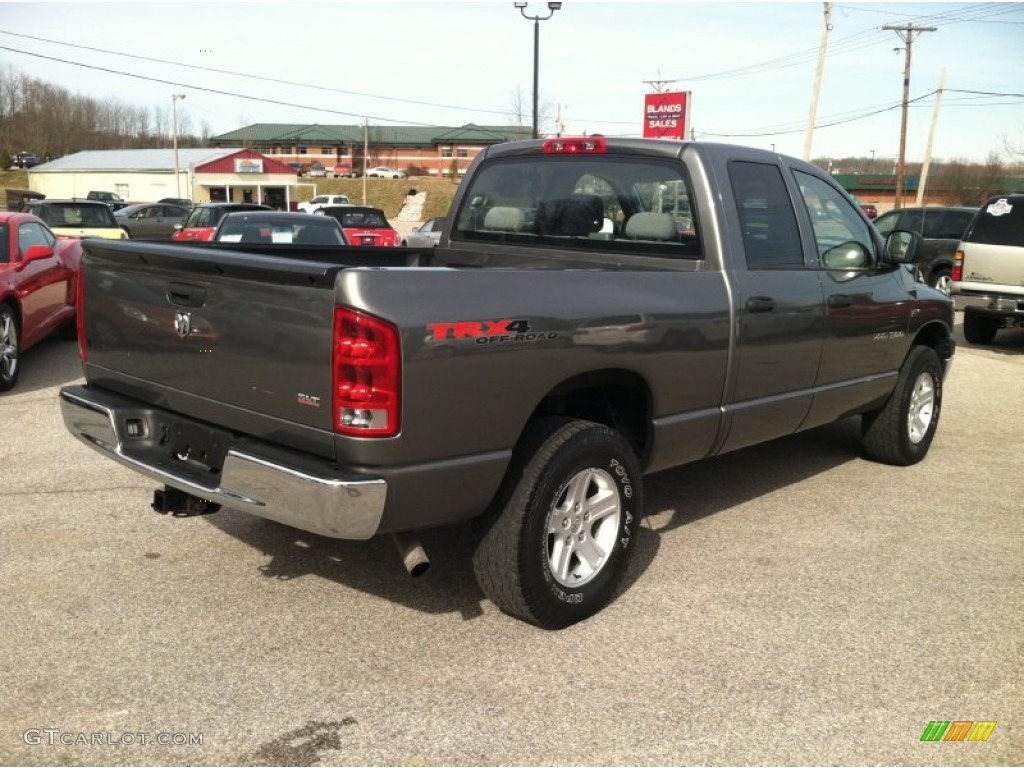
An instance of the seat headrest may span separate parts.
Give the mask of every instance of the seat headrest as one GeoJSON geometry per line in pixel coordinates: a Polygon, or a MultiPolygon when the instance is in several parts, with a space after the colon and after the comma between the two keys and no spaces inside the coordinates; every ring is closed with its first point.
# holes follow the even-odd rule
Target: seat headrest
{"type": "Polygon", "coordinates": [[[516,232],[521,230],[525,219],[525,215],[522,209],[516,207],[496,206],[487,211],[483,224],[484,229],[497,231],[516,232]]]}
{"type": "Polygon", "coordinates": [[[625,233],[628,238],[634,239],[668,241],[677,239],[676,223],[674,217],[667,213],[641,212],[632,215],[626,222],[625,233]]]}

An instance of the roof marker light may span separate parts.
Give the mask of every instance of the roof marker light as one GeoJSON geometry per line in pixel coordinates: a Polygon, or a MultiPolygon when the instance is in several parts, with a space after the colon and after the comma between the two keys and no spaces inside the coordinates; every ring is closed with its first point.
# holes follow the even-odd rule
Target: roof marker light
{"type": "Polygon", "coordinates": [[[552,154],[594,154],[606,152],[606,139],[602,136],[591,136],[587,137],[577,137],[548,139],[543,146],[544,153],[552,154]]]}

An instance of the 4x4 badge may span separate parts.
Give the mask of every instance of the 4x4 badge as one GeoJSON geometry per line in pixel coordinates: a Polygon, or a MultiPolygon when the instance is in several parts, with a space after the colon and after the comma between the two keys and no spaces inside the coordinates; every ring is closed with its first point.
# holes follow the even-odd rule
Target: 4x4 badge
{"type": "Polygon", "coordinates": [[[181,311],[176,311],[174,324],[175,330],[178,336],[183,339],[187,337],[191,330],[191,322],[190,313],[181,311]]]}

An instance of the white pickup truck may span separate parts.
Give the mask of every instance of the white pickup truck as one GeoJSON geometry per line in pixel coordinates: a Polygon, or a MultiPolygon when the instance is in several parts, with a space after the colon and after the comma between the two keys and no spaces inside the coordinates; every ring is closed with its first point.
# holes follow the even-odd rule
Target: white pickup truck
{"type": "Polygon", "coordinates": [[[320,195],[307,202],[299,203],[297,207],[299,211],[310,213],[314,213],[321,208],[328,206],[350,205],[350,199],[345,195],[320,195]]]}

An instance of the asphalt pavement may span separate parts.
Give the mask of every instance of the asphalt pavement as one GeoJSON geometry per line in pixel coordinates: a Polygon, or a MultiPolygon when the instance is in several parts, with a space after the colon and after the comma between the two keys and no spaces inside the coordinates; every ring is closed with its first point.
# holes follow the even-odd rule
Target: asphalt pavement
{"type": "Polygon", "coordinates": [[[622,594],[599,616],[561,632],[543,631],[510,619],[485,600],[472,578],[470,530],[460,525],[423,536],[433,569],[418,581],[408,578],[390,541],[338,542],[230,511],[191,520],[168,519],[148,510],[154,485],[78,444],[62,427],[57,389],[80,378],[76,346],[54,339],[25,354],[20,385],[0,400],[0,764],[45,765],[746,765],[1019,765],[1024,759],[1024,480],[1024,332],[1016,330],[984,350],[961,343],[946,388],[940,427],[928,459],[910,469],[877,465],[860,457],[858,423],[851,420],[647,478],[647,516],[622,594]],[[994,721],[988,741],[921,742],[930,721],[994,721]]]}

